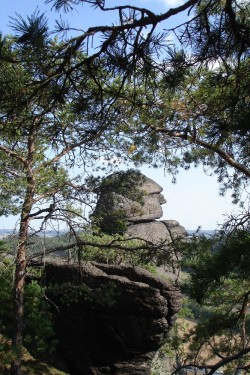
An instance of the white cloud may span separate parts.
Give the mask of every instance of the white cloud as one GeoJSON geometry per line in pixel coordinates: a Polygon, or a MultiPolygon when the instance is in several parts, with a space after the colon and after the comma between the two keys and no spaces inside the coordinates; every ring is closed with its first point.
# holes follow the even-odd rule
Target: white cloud
{"type": "Polygon", "coordinates": [[[167,7],[176,7],[182,4],[183,2],[183,0],[156,0],[161,3],[167,7]]]}
{"type": "Polygon", "coordinates": [[[155,6],[157,4],[155,3],[162,4],[167,8],[171,8],[176,7],[182,4],[183,4],[184,0],[140,0],[141,3],[144,3],[145,6],[150,3],[154,3],[155,6]]]}

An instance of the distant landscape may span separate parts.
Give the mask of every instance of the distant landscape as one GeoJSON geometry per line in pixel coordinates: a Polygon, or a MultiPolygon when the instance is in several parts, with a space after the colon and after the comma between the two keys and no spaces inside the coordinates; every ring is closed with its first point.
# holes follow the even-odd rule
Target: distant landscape
{"type": "MultiPolygon", "coordinates": [[[[58,231],[60,232],[53,230],[46,230],[44,231],[38,232],[37,235],[39,236],[54,237],[58,236],[58,234],[61,235],[65,233],[65,231],[58,231]]],[[[0,229],[0,238],[3,238],[13,234],[15,230],[11,229],[0,229]]],[[[202,234],[209,236],[212,236],[215,232],[215,230],[208,229],[210,230],[200,230],[199,233],[202,234]]],[[[197,230],[188,230],[188,235],[191,235],[197,232],[197,230]]]]}
{"type": "MultiPolygon", "coordinates": [[[[54,230],[46,230],[38,233],[36,234],[44,235],[44,233],[49,237],[53,237],[58,236],[58,232],[59,231],[54,230]]],[[[0,237],[4,237],[14,233],[14,229],[0,229],[0,237]]],[[[199,233],[206,234],[210,236],[214,234],[215,230],[211,229],[201,229],[199,232],[199,233]]],[[[195,233],[196,231],[196,229],[192,229],[187,231],[189,235],[195,233]]],[[[63,235],[64,231],[60,231],[59,233],[63,235]]]]}
{"type": "MultiPolygon", "coordinates": [[[[0,229],[0,238],[3,238],[7,236],[11,235],[18,232],[13,229],[0,229]]],[[[53,237],[58,236],[58,232],[54,230],[46,230],[48,231],[44,231],[37,233],[37,235],[44,236],[44,234],[48,237],[53,237]]],[[[60,234],[62,234],[65,232],[61,231],[60,234]]]]}

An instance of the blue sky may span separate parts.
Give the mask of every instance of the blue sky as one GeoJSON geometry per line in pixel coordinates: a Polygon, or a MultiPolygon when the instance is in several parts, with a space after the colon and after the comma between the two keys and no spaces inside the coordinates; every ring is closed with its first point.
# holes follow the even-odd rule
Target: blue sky
{"type": "MultiPolygon", "coordinates": [[[[236,206],[231,204],[230,193],[225,197],[219,196],[219,187],[215,176],[210,177],[203,172],[202,168],[193,169],[186,171],[180,171],[175,186],[171,182],[171,176],[165,176],[163,168],[157,170],[144,167],[141,170],[144,174],[153,179],[164,188],[163,193],[168,203],[163,206],[164,214],[163,218],[167,220],[172,219],[176,220],[187,229],[195,229],[200,225],[205,229],[215,229],[218,223],[223,222],[223,215],[230,214],[233,210],[237,210],[236,206]]],[[[9,24],[10,22],[10,16],[14,17],[16,12],[24,16],[32,14],[37,7],[47,14],[51,25],[53,27],[55,18],[60,16],[52,11],[49,5],[45,7],[43,1],[25,0],[1,0],[0,29],[4,34],[10,32],[9,24]]],[[[102,13],[90,8],[86,3],[83,7],[78,7],[78,11],[71,12],[67,15],[63,14],[63,18],[68,18],[74,27],[80,29],[85,29],[90,26],[107,24],[113,20],[109,13],[102,13]]],[[[131,0],[127,2],[126,0],[107,0],[105,3],[111,6],[122,4],[130,4],[148,8],[157,13],[163,13],[170,7],[181,4],[181,0],[131,0]]],[[[12,228],[15,224],[16,219],[11,217],[9,218],[0,218],[0,228],[12,228]]],[[[178,18],[178,22],[183,22],[185,16],[181,14],[178,18]]]]}
{"type": "MultiPolygon", "coordinates": [[[[93,8],[88,4],[85,3],[79,6],[74,10],[66,14],[62,12],[59,13],[54,11],[51,4],[45,4],[45,1],[41,0],[1,0],[0,26],[0,30],[6,32],[10,30],[9,25],[10,17],[15,17],[15,13],[21,14],[24,17],[34,12],[36,8],[38,8],[47,15],[50,21],[50,25],[53,26],[55,18],[59,18],[60,14],[65,19],[71,20],[73,26],[78,29],[85,29],[91,26],[103,25],[111,22],[115,22],[115,12],[102,12],[93,8]]],[[[145,7],[156,13],[162,13],[167,11],[171,7],[182,4],[182,0],[128,0],[130,1],[122,0],[106,0],[106,6],[112,7],[116,5],[123,5],[128,4],[140,7],[145,7]]],[[[175,19],[179,24],[184,20],[185,15],[180,15],[175,19]]],[[[172,19],[168,25],[174,26],[172,19]]]]}

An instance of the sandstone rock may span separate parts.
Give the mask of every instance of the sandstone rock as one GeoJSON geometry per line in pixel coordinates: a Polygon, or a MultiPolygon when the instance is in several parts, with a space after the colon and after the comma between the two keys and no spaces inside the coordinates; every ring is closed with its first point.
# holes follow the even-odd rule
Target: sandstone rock
{"type": "Polygon", "coordinates": [[[186,229],[177,222],[178,221],[172,220],[163,220],[162,222],[164,223],[168,230],[172,239],[181,238],[185,238],[187,237],[187,233],[186,229]]]}
{"type": "Polygon", "coordinates": [[[186,237],[187,233],[184,227],[181,226],[177,221],[171,220],[167,221],[163,220],[164,221],[152,221],[148,222],[129,225],[126,232],[131,238],[138,238],[147,241],[151,242],[155,245],[167,245],[173,241],[173,239],[182,238],[186,237]]]}
{"type": "Polygon", "coordinates": [[[163,213],[161,205],[167,202],[161,193],[163,189],[156,182],[140,173],[136,173],[128,171],[126,176],[125,172],[120,174],[116,173],[107,177],[108,184],[104,182],[104,187],[102,188],[95,212],[101,217],[101,221],[100,225],[103,231],[110,233],[122,233],[126,232],[130,237],[137,238],[151,242],[155,245],[163,243],[167,245],[177,238],[182,238],[187,236],[186,230],[176,220],[165,220],[159,221],[155,220],[162,217],[163,213]],[[123,188],[125,176],[127,180],[131,179],[137,189],[141,194],[140,199],[132,199],[128,186],[127,190],[123,188]],[[122,196],[121,191],[127,192],[122,196]]]}
{"type": "Polygon", "coordinates": [[[128,226],[127,229],[126,233],[132,238],[137,238],[151,242],[156,245],[164,243],[165,244],[169,244],[171,241],[171,239],[169,231],[164,222],[160,221],[151,221],[153,222],[140,223],[128,226]]]}
{"type": "Polygon", "coordinates": [[[123,207],[127,213],[127,220],[134,222],[144,222],[160,218],[162,217],[163,213],[161,205],[167,202],[164,197],[161,193],[163,189],[156,182],[145,176],[144,177],[143,183],[137,188],[142,192],[142,197],[143,203],[141,204],[130,200],[128,203],[128,200],[124,199],[123,207]]]}
{"type": "MultiPolygon", "coordinates": [[[[46,265],[46,282],[50,284],[59,283],[67,295],[67,284],[72,285],[68,292],[70,303],[62,302],[59,294],[51,294],[50,298],[61,307],[56,319],[57,335],[60,340],[60,349],[67,362],[72,375],[91,375],[95,374],[104,375],[149,375],[152,358],[163,342],[172,324],[172,320],[179,308],[178,292],[164,281],[139,268],[92,263],[86,263],[81,268],[51,264],[46,265]],[[81,285],[86,285],[88,293],[82,289],[81,285]],[[78,298],[73,298],[75,292],[78,298]]],[[[158,221],[163,215],[161,205],[166,202],[162,194],[162,188],[152,180],[139,173],[123,172],[113,174],[104,181],[93,217],[94,220],[104,232],[111,234],[116,233],[126,233],[129,237],[138,238],[151,242],[155,245],[164,245],[161,250],[165,251],[170,243],[177,238],[182,238],[186,236],[186,230],[174,220],[166,220],[158,221]]]]}
{"type": "Polygon", "coordinates": [[[47,295],[58,309],[54,308],[56,332],[59,342],[59,350],[66,363],[71,375],[105,374],[114,375],[149,375],[151,361],[156,351],[162,344],[172,324],[173,317],[180,307],[179,302],[179,294],[175,288],[162,280],[139,268],[128,266],[112,266],[104,264],[88,263],[81,266],[56,263],[50,263],[45,266],[45,282],[48,288],[47,295]]]}
{"type": "Polygon", "coordinates": [[[126,219],[130,222],[145,222],[156,219],[161,218],[163,214],[162,209],[160,205],[166,202],[162,194],[157,193],[145,194],[142,197],[143,202],[142,204],[122,196],[114,193],[115,209],[121,209],[125,211],[126,215],[126,219]]]}
{"type": "Polygon", "coordinates": [[[105,225],[105,221],[107,221],[114,217],[119,219],[119,217],[130,222],[143,222],[157,219],[163,216],[161,205],[167,202],[166,201],[161,193],[163,189],[155,182],[149,178],[138,172],[137,173],[128,171],[126,176],[125,171],[121,174],[117,173],[107,177],[100,189],[100,195],[93,217],[97,217],[101,218],[101,225],[108,231],[107,225],[105,225]],[[125,187],[124,177],[125,175],[128,182],[125,187]]]}

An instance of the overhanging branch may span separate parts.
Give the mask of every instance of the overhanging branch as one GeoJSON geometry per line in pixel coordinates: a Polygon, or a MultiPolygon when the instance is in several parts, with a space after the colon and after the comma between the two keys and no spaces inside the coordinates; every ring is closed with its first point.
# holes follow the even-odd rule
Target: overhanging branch
{"type": "Polygon", "coordinates": [[[222,159],[229,165],[241,172],[247,177],[249,178],[250,176],[250,169],[248,168],[244,165],[238,162],[230,155],[215,144],[209,143],[202,140],[189,134],[187,135],[183,133],[169,130],[164,128],[161,128],[151,127],[152,131],[159,133],[165,134],[170,137],[173,138],[177,138],[185,140],[191,144],[195,144],[200,146],[216,154],[222,159]]]}

